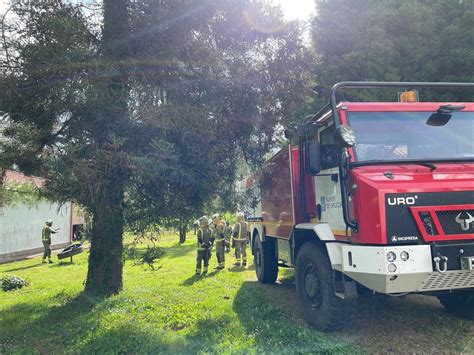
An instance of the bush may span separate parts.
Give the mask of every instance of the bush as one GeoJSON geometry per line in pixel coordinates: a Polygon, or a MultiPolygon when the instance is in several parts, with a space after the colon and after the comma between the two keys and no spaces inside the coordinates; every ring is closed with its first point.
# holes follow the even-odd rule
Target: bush
{"type": "Polygon", "coordinates": [[[22,288],[23,287],[28,285],[27,281],[17,276],[11,275],[7,275],[0,279],[0,287],[1,287],[3,291],[8,291],[22,288]]]}
{"type": "Polygon", "coordinates": [[[153,229],[149,229],[149,231],[144,233],[137,234],[129,245],[125,245],[124,249],[123,258],[123,262],[127,259],[134,260],[134,265],[148,265],[152,270],[156,270],[162,267],[161,266],[155,269],[155,263],[157,259],[161,259],[166,253],[165,249],[161,247],[156,246],[156,242],[159,241],[160,232],[158,228],[153,229]],[[152,245],[148,245],[144,252],[140,247],[144,245],[142,244],[152,242],[152,245]]]}
{"type": "Polygon", "coordinates": [[[166,253],[164,249],[160,247],[158,247],[152,246],[154,247],[147,246],[145,253],[141,256],[140,261],[141,264],[147,264],[152,270],[156,270],[154,264],[156,260],[162,258],[165,254],[166,253]]]}

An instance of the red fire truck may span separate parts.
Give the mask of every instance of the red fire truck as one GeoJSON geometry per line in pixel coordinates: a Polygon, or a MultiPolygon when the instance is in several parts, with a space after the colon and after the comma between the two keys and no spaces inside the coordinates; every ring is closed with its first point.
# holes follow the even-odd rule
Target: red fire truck
{"type": "Polygon", "coordinates": [[[327,331],[341,328],[350,321],[358,297],[379,293],[396,296],[418,293],[437,297],[449,312],[474,319],[474,103],[418,102],[416,89],[442,89],[473,90],[473,83],[409,83],[343,82],[332,87],[330,103],[317,114],[308,117],[287,137],[296,143],[277,153],[258,174],[247,180],[248,187],[257,191],[259,202],[249,216],[251,244],[258,280],[263,283],[275,283],[279,267],[295,267],[297,296],[306,321],[316,328],[327,331]],[[337,102],[343,88],[348,89],[411,89],[399,93],[399,102],[337,102]]]}

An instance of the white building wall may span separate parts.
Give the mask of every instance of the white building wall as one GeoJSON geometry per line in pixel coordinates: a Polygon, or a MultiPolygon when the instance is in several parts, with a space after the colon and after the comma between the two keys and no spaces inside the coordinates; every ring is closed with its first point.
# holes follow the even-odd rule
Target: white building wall
{"type": "Polygon", "coordinates": [[[71,238],[71,202],[60,207],[57,203],[42,200],[37,202],[35,206],[29,206],[25,204],[19,204],[16,206],[3,206],[0,210],[0,261],[21,255],[27,255],[33,253],[40,252],[43,247],[41,237],[41,232],[46,220],[53,219],[53,228],[60,228],[59,232],[52,235],[52,247],[60,247],[70,242],[71,238]]]}

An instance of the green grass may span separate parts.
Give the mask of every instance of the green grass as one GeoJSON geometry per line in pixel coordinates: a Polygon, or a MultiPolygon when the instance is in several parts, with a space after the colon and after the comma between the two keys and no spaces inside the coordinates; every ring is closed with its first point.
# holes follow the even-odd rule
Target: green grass
{"type": "MultiPolygon", "coordinates": [[[[64,263],[42,264],[39,258],[4,265],[0,265],[0,274],[14,274],[25,278],[30,282],[29,286],[17,291],[0,293],[0,353],[146,353],[168,352],[177,353],[215,352],[238,353],[276,352],[280,353],[311,352],[350,352],[354,349],[349,343],[314,331],[298,320],[293,319],[289,312],[273,301],[275,294],[255,281],[254,271],[237,269],[214,272],[204,277],[194,277],[195,257],[195,248],[192,240],[182,245],[175,242],[178,238],[174,236],[159,243],[168,251],[156,270],[127,261],[124,270],[124,289],[121,294],[107,299],[89,298],[81,294],[87,269],[87,253],[75,257],[74,264],[64,263]]],[[[286,289],[279,295],[292,298],[284,301],[294,302],[294,295],[286,293],[288,286],[280,286],[286,289]]],[[[211,266],[216,263],[214,254],[211,266]]],[[[231,264],[230,255],[226,264],[231,264]]]]}
{"type": "MultiPolygon", "coordinates": [[[[124,289],[122,294],[105,299],[90,298],[81,294],[87,270],[87,253],[75,257],[74,263],[41,264],[40,258],[0,265],[0,275],[13,274],[26,278],[31,284],[21,290],[0,293],[0,353],[243,353],[315,353],[394,352],[474,352],[474,323],[448,316],[437,301],[428,297],[414,296],[404,300],[389,298],[375,298],[361,299],[354,323],[344,331],[328,334],[317,332],[305,325],[297,305],[292,270],[280,269],[280,281],[274,285],[262,285],[256,282],[253,269],[229,269],[199,277],[194,277],[195,257],[194,237],[191,233],[188,243],[178,245],[176,236],[166,236],[159,244],[166,249],[166,256],[159,262],[155,271],[127,259],[124,270],[124,289]]],[[[233,261],[228,253],[227,265],[233,261]]],[[[210,265],[215,266],[215,254],[210,265]]]]}

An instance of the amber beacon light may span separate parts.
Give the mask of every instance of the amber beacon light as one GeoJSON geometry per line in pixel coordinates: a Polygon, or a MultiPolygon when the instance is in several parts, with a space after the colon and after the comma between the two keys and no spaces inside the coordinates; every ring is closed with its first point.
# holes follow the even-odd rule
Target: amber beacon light
{"type": "Polygon", "coordinates": [[[410,90],[408,91],[400,92],[398,95],[399,98],[399,102],[406,103],[412,103],[419,102],[419,100],[418,91],[414,90],[410,90]]]}

